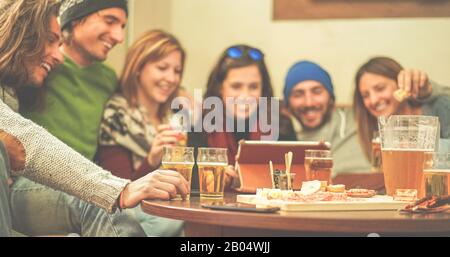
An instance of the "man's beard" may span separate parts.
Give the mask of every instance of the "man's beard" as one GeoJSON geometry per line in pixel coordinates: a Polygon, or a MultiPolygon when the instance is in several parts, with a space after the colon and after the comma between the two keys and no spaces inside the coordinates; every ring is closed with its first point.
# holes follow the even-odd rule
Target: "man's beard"
{"type": "Polygon", "coordinates": [[[316,126],[312,127],[305,125],[300,117],[297,113],[303,113],[309,111],[320,111],[320,108],[314,107],[306,107],[301,109],[297,112],[292,112],[295,113],[296,118],[300,123],[302,127],[305,131],[312,131],[320,129],[325,124],[331,119],[332,113],[334,106],[334,101],[330,101],[323,116],[322,115],[320,123],[316,126]]]}

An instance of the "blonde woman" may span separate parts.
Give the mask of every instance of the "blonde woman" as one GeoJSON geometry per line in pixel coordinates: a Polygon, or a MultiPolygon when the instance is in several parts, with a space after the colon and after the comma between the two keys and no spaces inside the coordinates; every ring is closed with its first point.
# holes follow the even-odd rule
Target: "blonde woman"
{"type": "Polygon", "coordinates": [[[119,83],[119,92],[113,95],[106,105],[101,125],[100,132],[98,159],[101,166],[120,177],[135,180],[156,169],[161,162],[163,146],[175,144],[184,135],[174,130],[167,124],[172,100],[178,94],[184,66],[185,52],[177,39],[172,35],[160,30],[153,30],[145,33],[129,49],[119,83]]]}

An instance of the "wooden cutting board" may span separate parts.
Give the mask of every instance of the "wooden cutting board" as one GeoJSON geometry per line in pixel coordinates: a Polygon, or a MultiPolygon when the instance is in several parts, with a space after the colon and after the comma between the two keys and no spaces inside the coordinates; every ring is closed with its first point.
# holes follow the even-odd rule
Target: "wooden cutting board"
{"type": "Polygon", "coordinates": [[[258,198],[254,195],[237,195],[236,202],[261,205],[267,205],[279,207],[281,211],[295,212],[316,211],[365,211],[388,210],[398,210],[403,208],[410,203],[406,202],[394,201],[391,197],[383,195],[377,195],[371,198],[355,198],[351,201],[328,201],[306,202],[302,202],[278,200],[269,200],[258,198]]]}

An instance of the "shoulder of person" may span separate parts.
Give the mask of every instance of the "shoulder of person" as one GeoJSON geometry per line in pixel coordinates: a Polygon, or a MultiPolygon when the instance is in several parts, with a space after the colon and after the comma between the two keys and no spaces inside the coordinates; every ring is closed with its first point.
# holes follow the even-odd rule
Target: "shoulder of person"
{"type": "Polygon", "coordinates": [[[332,116],[332,119],[335,124],[339,130],[342,138],[342,133],[347,134],[352,132],[357,129],[356,128],[356,122],[354,112],[351,105],[349,104],[341,104],[343,105],[336,106],[336,107],[332,116]]]}
{"type": "Polygon", "coordinates": [[[104,113],[104,118],[107,117],[114,115],[119,112],[124,114],[125,115],[130,108],[128,102],[123,95],[119,94],[115,94],[110,97],[105,106],[104,113]]]}
{"type": "Polygon", "coordinates": [[[450,96],[446,95],[440,95],[436,97],[436,98],[432,105],[433,105],[433,109],[436,109],[437,111],[444,112],[442,111],[448,112],[449,109],[450,111],[450,96]]]}
{"type": "Polygon", "coordinates": [[[438,96],[450,96],[450,86],[446,85],[443,85],[431,80],[430,82],[432,86],[433,90],[433,93],[437,95],[438,96]]]}
{"type": "Polygon", "coordinates": [[[111,67],[103,62],[100,62],[99,67],[99,68],[101,71],[102,75],[106,77],[107,78],[112,81],[117,82],[118,78],[116,71],[111,67]]]}

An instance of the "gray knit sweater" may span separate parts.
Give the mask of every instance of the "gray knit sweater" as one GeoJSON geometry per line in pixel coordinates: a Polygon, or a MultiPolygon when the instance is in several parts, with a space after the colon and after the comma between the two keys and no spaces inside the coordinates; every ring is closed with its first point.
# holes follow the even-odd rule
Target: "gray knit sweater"
{"type": "MultiPolygon", "coordinates": [[[[15,137],[23,144],[26,153],[25,164],[25,169],[18,171],[11,171],[12,175],[26,177],[34,181],[64,192],[70,194],[104,209],[111,213],[115,211],[117,199],[120,193],[129,181],[114,176],[109,172],[96,165],[46,131],[45,129],[26,119],[8,106],[5,102],[14,105],[15,96],[10,93],[13,91],[5,91],[0,87],[1,92],[0,97],[0,129],[15,137]]],[[[12,106],[15,110],[18,106],[12,106]]]]}

